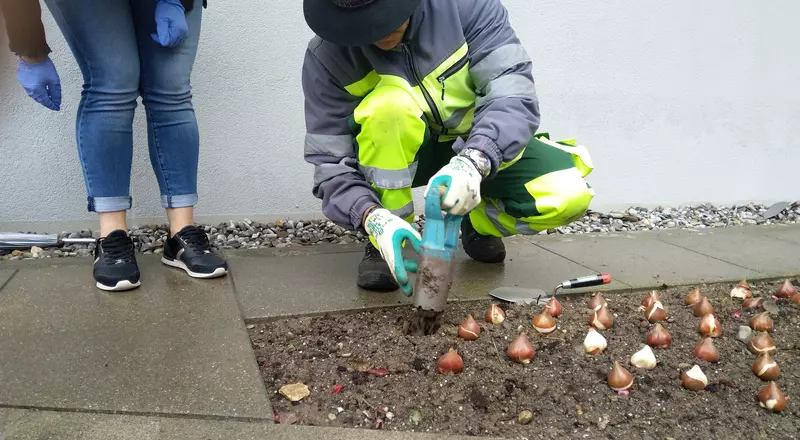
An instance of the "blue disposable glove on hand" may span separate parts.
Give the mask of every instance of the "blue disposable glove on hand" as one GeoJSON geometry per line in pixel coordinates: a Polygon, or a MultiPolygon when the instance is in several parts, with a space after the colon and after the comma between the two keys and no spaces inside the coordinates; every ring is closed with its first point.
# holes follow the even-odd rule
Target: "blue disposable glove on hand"
{"type": "Polygon", "coordinates": [[[60,79],[56,69],[49,57],[45,57],[43,61],[36,63],[28,63],[20,57],[17,68],[17,77],[20,84],[30,97],[40,104],[54,111],[59,111],[62,97],[60,79]]]}
{"type": "Polygon", "coordinates": [[[162,46],[173,48],[178,46],[185,38],[188,32],[188,25],[185,15],[185,10],[180,0],[156,0],[155,18],[157,30],[157,34],[152,34],[152,39],[162,46]]]}
{"type": "Polygon", "coordinates": [[[421,235],[409,223],[384,208],[376,208],[368,215],[365,222],[365,228],[369,235],[374,238],[381,255],[388,265],[395,279],[407,295],[411,295],[412,289],[407,272],[417,272],[417,261],[412,260],[404,261],[402,253],[404,241],[410,242],[414,250],[419,254],[420,250],[421,235]]]}

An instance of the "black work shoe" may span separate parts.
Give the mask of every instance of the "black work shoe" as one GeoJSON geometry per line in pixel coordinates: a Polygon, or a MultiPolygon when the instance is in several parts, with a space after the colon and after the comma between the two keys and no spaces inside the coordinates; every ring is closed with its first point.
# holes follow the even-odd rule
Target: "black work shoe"
{"type": "Polygon", "coordinates": [[[485,263],[498,263],[503,262],[506,256],[506,252],[504,244],[501,238],[493,236],[487,236],[479,234],[474,228],[468,215],[463,218],[461,227],[462,237],[462,244],[466,253],[474,260],[485,263]]]}
{"type": "Polygon", "coordinates": [[[133,289],[140,286],[140,273],[135,259],[133,242],[124,230],[114,230],[106,237],[97,240],[94,253],[95,259],[93,271],[93,276],[96,281],[96,286],[100,289],[107,291],[121,291],[133,289]]]}
{"type": "Polygon", "coordinates": [[[392,291],[400,287],[394,278],[388,265],[383,259],[379,250],[372,245],[372,243],[367,243],[364,256],[358,267],[358,278],[357,285],[362,288],[375,291],[392,291]]]}
{"type": "Polygon", "coordinates": [[[193,225],[188,225],[166,241],[161,261],[166,265],[182,269],[193,278],[214,278],[226,275],[228,270],[227,263],[211,249],[210,243],[204,230],[193,225]]]}

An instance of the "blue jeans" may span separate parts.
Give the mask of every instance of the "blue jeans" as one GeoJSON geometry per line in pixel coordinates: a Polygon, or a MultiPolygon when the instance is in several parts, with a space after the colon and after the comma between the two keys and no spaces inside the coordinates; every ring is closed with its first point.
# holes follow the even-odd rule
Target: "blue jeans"
{"type": "Polygon", "coordinates": [[[88,195],[88,211],[93,212],[111,212],[131,209],[130,183],[133,149],[133,121],[138,97],[141,96],[146,113],[150,161],[159,184],[163,207],[170,208],[194,206],[197,201],[197,173],[199,149],[199,132],[192,101],[190,77],[198,46],[201,22],[202,6],[200,1],[186,14],[190,34],[178,48],[163,48],[150,37],[157,31],[154,19],[155,0],[44,0],[64,36],[82,72],[84,83],[76,120],[77,147],[88,195]]]}

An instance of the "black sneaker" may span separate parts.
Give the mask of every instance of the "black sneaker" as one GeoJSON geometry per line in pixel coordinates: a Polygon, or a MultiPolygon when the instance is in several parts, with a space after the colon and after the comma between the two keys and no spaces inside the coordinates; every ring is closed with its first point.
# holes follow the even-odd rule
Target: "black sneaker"
{"type": "Polygon", "coordinates": [[[503,262],[506,256],[506,252],[504,244],[501,238],[493,236],[487,236],[479,234],[474,228],[468,215],[463,218],[461,231],[462,233],[462,244],[466,253],[474,260],[485,263],[498,263],[503,262]]]}
{"type": "Polygon", "coordinates": [[[166,241],[161,261],[166,265],[182,269],[194,278],[214,278],[226,275],[228,270],[227,263],[212,250],[208,237],[203,229],[190,225],[184,228],[166,241]]]}
{"type": "Polygon", "coordinates": [[[400,287],[393,276],[389,267],[380,254],[380,251],[369,242],[366,247],[364,256],[358,267],[358,276],[357,285],[362,288],[375,291],[393,291],[400,287]]]}
{"type": "Polygon", "coordinates": [[[133,242],[124,230],[114,230],[106,237],[97,240],[94,253],[95,259],[93,271],[93,276],[96,281],[96,286],[100,289],[107,291],[121,291],[133,289],[140,286],[140,273],[135,258],[133,242]]]}

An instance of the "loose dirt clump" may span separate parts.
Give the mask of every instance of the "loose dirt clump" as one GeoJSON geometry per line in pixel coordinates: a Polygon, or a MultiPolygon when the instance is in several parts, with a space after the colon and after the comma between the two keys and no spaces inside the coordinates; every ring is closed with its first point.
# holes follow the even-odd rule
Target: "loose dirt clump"
{"type": "MultiPolygon", "coordinates": [[[[698,331],[700,319],[683,302],[690,288],[671,288],[660,292],[668,317],[662,324],[673,337],[668,349],[654,349],[658,364],[654,370],[640,370],[630,364],[630,356],[644,346],[648,329],[652,327],[638,307],[647,292],[603,295],[614,318],[612,328],[600,332],[607,340],[607,349],[598,355],[586,354],[582,345],[588,329],[588,296],[559,296],[563,307],[556,331],[546,336],[537,333],[530,322],[544,307],[501,304],[507,320],[495,327],[482,319],[491,301],[450,304],[445,311],[441,329],[432,336],[407,336],[404,327],[415,312],[409,307],[366,312],[298,318],[256,324],[249,330],[256,356],[278,420],[295,424],[514,438],[705,439],[764,439],[797,438],[800,432],[800,309],[787,300],[778,301],[772,336],[778,348],[774,358],[782,369],[776,385],[791,398],[786,411],[771,414],[755,401],[760,388],[766,384],[751,371],[755,358],[737,338],[740,326],[747,326],[751,317],[764,310],[741,310],[741,300],[729,297],[734,283],[699,287],[712,303],[724,333],[713,341],[722,358],[716,365],[693,358],[692,351],[702,338],[698,331]],[[508,358],[506,348],[520,332],[526,332],[536,352],[530,364],[515,363],[508,358]],[[611,390],[606,379],[615,359],[635,376],[628,396],[611,390]],[[456,376],[437,373],[436,360],[453,346],[464,361],[464,371],[456,376]],[[710,380],[707,389],[693,392],[681,387],[680,373],[697,364],[710,380]],[[470,312],[482,326],[479,339],[465,342],[457,337],[459,325],[470,312]],[[299,382],[308,385],[312,394],[299,402],[291,402],[277,392],[282,386],[299,382]]],[[[752,290],[770,303],[779,283],[753,283],[752,290]]]]}

